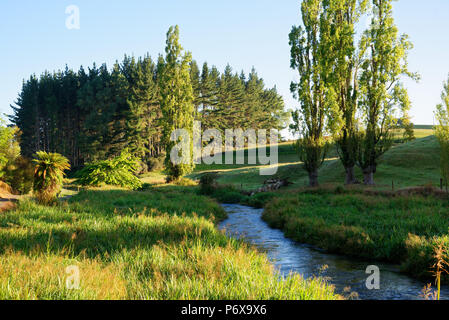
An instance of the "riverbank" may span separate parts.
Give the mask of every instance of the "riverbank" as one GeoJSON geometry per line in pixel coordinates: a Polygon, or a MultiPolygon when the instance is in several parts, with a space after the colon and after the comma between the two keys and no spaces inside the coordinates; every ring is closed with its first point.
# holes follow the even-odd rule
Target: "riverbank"
{"type": "Polygon", "coordinates": [[[391,193],[371,192],[338,188],[338,190],[321,189],[282,193],[267,202],[262,218],[272,226],[283,230],[288,237],[300,242],[315,245],[329,252],[378,261],[385,261],[400,264],[402,271],[418,279],[429,280],[433,277],[433,265],[437,262],[435,258],[435,249],[441,245],[443,249],[443,259],[448,261],[449,235],[448,236],[449,199],[431,194],[419,194],[399,195],[391,193]]]}
{"type": "Polygon", "coordinates": [[[216,228],[216,223],[226,217],[226,213],[215,201],[197,194],[197,187],[159,186],[140,192],[117,190],[98,190],[84,191],[54,207],[44,207],[27,200],[19,202],[17,208],[0,215],[0,270],[0,299],[212,299],[249,299],[326,300],[339,299],[330,285],[318,277],[307,281],[298,275],[293,275],[282,280],[265,256],[243,242],[228,237],[216,228]],[[67,290],[65,282],[68,276],[65,269],[70,266],[78,266],[80,274],[80,290],[67,290]]]}
{"type": "MultiPolygon", "coordinates": [[[[396,264],[382,263],[368,259],[353,258],[346,255],[330,254],[313,246],[299,243],[286,237],[282,230],[271,228],[261,217],[263,210],[235,204],[222,205],[228,213],[228,218],[218,225],[230,235],[237,238],[243,238],[265,253],[282,275],[287,276],[293,272],[300,274],[307,278],[317,275],[324,277],[335,286],[335,291],[349,299],[374,300],[412,300],[423,299],[422,294],[423,288],[427,283],[414,279],[400,272],[399,268],[396,264]],[[375,290],[370,290],[366,284],[367,278],[366,267],[376,265],[380,271],[380,287],[375,290]]],[[[443,287],[441,291],[441,300],[449,299],[449,287],[443,287]]]]}
{"type": "MultiPolygon", "coordinates": [[[[319,172],[321,187],[317,189],[306,188],[308,178],[292,145],[286,143],[279,146],[279,169],[277,178],[288,179],[291,185],[276,192],[261,193],[248,197],[248,191],[259,189],[267,178],[259,174],[260,165],[244,165],[240,167],[227,169],[216,165],[198,168],[195,176],[199,176],[209,168],[211,172],[216,172],[218,187],[209,194],[223,203],[237,203],[259,208],[267,207],[263,217],[271,226],[282,229],[287,236],[299,242],[311,244],[331,252],[355,257],[401,264],[402,270],[415,278],[433,282],[432,268],[436,262],[434,249],[438,246],[442,246],[442,258],[449,262],[449,201],[446,193],[435,188],[440,188],[439,145],[431,129],[423,133],[417,131],[418,140],[396,145],[380,159],[375,178],[377,186],[367,187],[359,185],[347,188],[341,184],[346,174],[333,148],[319,172]]],[[[357,178],[362,179],[361,171],[356,169],[357,178]]],[[[443,275],[445,281],[449,283],[447,275],[443,275]]]]}

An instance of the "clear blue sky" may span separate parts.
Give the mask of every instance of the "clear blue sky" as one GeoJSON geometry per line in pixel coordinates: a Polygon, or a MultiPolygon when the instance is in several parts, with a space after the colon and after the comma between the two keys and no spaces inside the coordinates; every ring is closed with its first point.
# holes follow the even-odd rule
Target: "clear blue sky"
{"type": "MultiPolygon", "coordinates": [[[[254,66],[269,87],[277,85],[279,91],[284,97],[288,109],[298,105],[290,96],[289,85],[295,77],[295,73],[289,69],[289,57],[288,34],[292,25],[300,23],[300,0],[228,0],[224,1],[212,0],[130,0],[126,1],[84,0],[20,0],[1,0],[0,5],[0,62],[0,112],[11,113],[9,106],[16,98],[23,80],[33,73],[39,74],[47,69],[51,71],[64,68],[65,64],[77,70],[80,65],[89,66],[94,62],[111,64],[117,59],[121,60],[125,53],[139,56],[148,52],[154,57],[164,49],[165,35],[170,25],[179,24],[183,46],[190,51],[199,63],[206,61],[222,70],[228,62],[237,72],[243,69],[246,73],[254,66]],[[73,4],[80,8],[81,30],[67,30],[65,8],[73,4]]],[[[449,74],[449,0],[402,0],[395,4],[395,17],[400,30],[410,35],[415,47],[410,56],[410,69],[421,73],[422,80],[419,84],[407,83],[413,104],[412,115],[416,124],[432,124],[435,105],[439,103],[442,84],[449,74]]]]}

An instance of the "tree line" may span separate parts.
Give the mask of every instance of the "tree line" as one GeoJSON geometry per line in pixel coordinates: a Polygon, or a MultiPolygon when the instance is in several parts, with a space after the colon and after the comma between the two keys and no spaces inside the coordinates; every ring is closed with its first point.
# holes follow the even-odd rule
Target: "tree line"
{"type": "MultiPolygon", "coordinates": [[[[169,85],[177,76],[177,71],[173,69],[176,63],[160,55],[155,62],[148,54],[142,57],[125,56],[121,62],[116,62],[110,70],[104,63],[100,67],[95,64],[86,70],[82,67],[77,71],[68,68],[64,70],[51,73],[47,71],[39,76],[33,75],[24,82],[16,103],[12,105],[13,113],[9,118],[12,123],[20,129],[20,145],[23,156],[31,158],[37,151],[55,152],[66,156],[75,170],[91,162],[116,157],[125,148],[141,160],[143,167],[147,167],[150,160],[164,156],[166,148],[164,141],[164,130],[176,123],[170,117],[164,116],[164,110],[178,110],[182,106],[178,103],[166,108],[171,90],[180,90],[169,85]],[[172,63],[172,75],[168,70],[172,63]]],[[[283,100],[275,88],[266,88],[263,80],[254,69],[247,75],[243,72],[239,74],[233,71],[229,64],[222,73],[214,66],[204,63],[200,69],[196,61],[190,59],[183,68],[189,79],[185,84],[190,89],[182,88],[182,92],[191,90],[192,99],[187,102],[192,105],[192,109],[187,108],[182,113],[188,112],[192,119],[201,121],[203,129],[213,128],[223,131],[228,128],[255,129],[281,129],[285,127],[286,117],[283,100]]],[[[169,31],[179,37],[179,29],[169,31]]]]}
{"type": "Polygon", "coordinates": [[[410,105],[407,91],[402,82],[404,76],[419,81],[419,75],[408,70],[407,54],[414,47],[406,34],[400,35],[394,22],[392,0],[304,0],[301,4],[302,25],[293,27],[289,37],[291,49],[291,67],[298,71],[299,81],[291,83],[291,91],[300,103],[299,109],[293,113],[293,121],[292,130],[300,135],[298,146],[300,156],[308,173],[311,187],[318,185],[318,171],[325,159],[330,137],[336,143],[340,159],[346,171],[346,184],[358,183],[353,169],[357,166],[363,171],[364,184],[373,185],[379,158],[392,146],[392,132],[400,118],[402,123],[410,124],[408,113],[410,105]],[[369,26],[361,33],[355,32],[363,18],[370,21],[369,26]]]}

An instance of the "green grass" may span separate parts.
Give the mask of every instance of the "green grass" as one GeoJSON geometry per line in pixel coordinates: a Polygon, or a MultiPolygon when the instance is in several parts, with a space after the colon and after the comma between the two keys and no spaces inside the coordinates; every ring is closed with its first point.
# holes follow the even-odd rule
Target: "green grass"
{"type": "Polygon", "coordinates": [[[45,207],[28,200],[20,202],[16,209],[0,215],[0,299],[328,299],[338,299],[332,288],[320,279],[303,280],[298,274],[282,280],[265,256],[242,242],[227,237],[224,233],[217,230],[215,222],[225,217],[225,213],[218,204],[208,198],[198,195],[195,187],[164,186],[142,192],[135,192],[120,190],[98,190],[84,191],[55,207],[45,207]],[[65,288],[66,267],[72,265],[80,267],[80,290],[69,290],[65,288]]]}
{"type": "Polygon", "coordinates": [[[367,259],[374,261],[383,260],[402,264],[403,270],[418,278],[430,278],[432,266],[435,262],[433,249],[437,243],[442,243],[446,249],[449,248],[448,222],[449,216],[449,200],[436,198],[432,196],[411,195],[402,197],[391,197],[391,194],[368,194],[358,191],[344,191],[340,188],[337,192],[321,189],[302,192],[286,193],[276,198],[267,204],[263,217],[273,227],[283,229],[287,236],[299,241],[313,244],[330,252],[339,253],[367,259]]]}
{"type": "MultiPolygon", "coordinates": [[[[439,146],[436,137],[431,134],[408,143],[396,145],[380,158],[378,167],[375,175],[376,189],[391,189],[393,184],[396,189],[431,184],[439,187],[440,179],[440,166],[439,146]]],[[[246,165],[237,166],[215,165],[206,166],[200,165],[190,177],[196,178],[204,172],[217,171],[219,176],[218,183],[228,185],[232,185],[238,189],[251,190],[259,188],[269,177],[260,175],[260,165],[246,165]]],[[[277,175],[281,177],[288,177],[293,184],[290,189],[300,188],[308,185],[308,175],[303,169],[295,149],[291,143],[286,143],[279,146],[279,166],[277,175]]],[[[335,149],[331,149],[325,162],[319,172],[319,180],[321,184],[343,184],[345,176],[343,167],[338,159],[335,149]]],[[[363,180],[362,171],[356,167],[356,174],[359,180],[363,180]]],[[[433,131],[427,130],[430,134],[433,131]]]]}

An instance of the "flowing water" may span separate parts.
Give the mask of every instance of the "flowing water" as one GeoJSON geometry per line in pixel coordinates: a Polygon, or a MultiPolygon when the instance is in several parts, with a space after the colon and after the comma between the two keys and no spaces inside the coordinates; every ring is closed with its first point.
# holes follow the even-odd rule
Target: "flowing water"
{"type": "MultiPolygon", "coordinates": [[[[374,261],[364,261],[337,255],[325,253],[311,246],[300,244],[285,237],[282,231],[270,228],[261,218],[263,210],[239,205],[223,205],[224,209],[228,212],[229,218],[220,224],[219,229],[225,229],[229,236],[245,239],[257,247],[260,251],[265,252],[272,263],[278,268],[282,275],[287,275],[293,272],[299,273],[306,278],[312,277],[317,275],[329,278],[331,283],[336,287],[337,292],[346,295],[345,288],[350,287],[350,292],[356,292],[361,300],[413,300],[420,299],[425,283],[413,279],[399,272],[399,266],[379,263],[374,261]],[[366,281],[370,274],[366,274],[366,268],[371,265],[380,267],[380,290],[367,290],[366,281]],[[321,270],[324,265],[329,267],[324,271],[321,270]]],[[[442,288],[441,299],[449,299],[449,288],[442,288]]]]}

